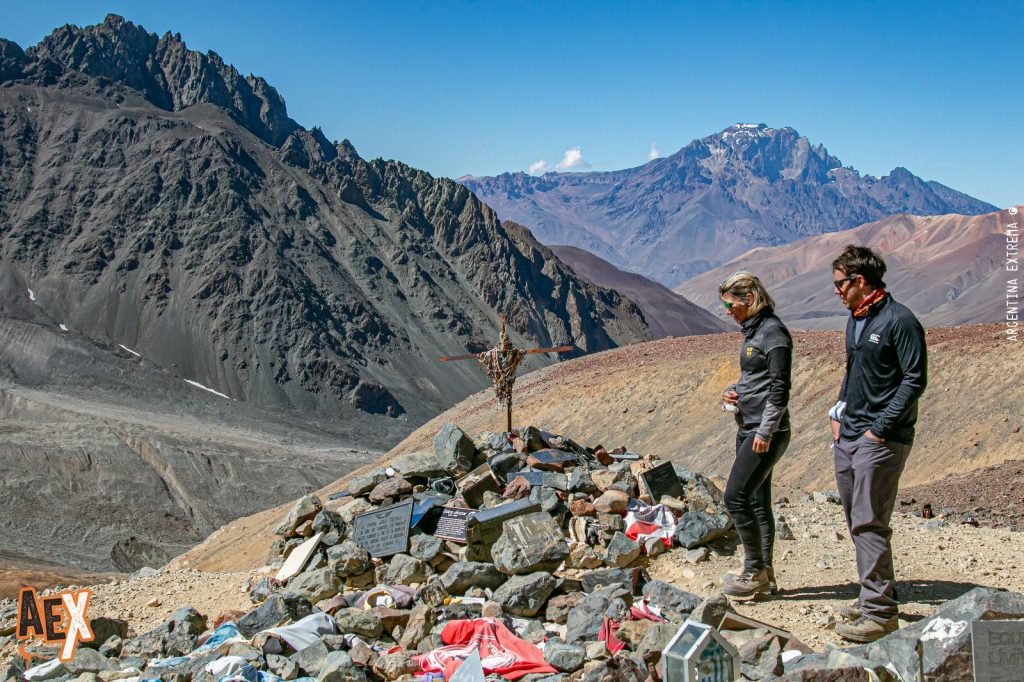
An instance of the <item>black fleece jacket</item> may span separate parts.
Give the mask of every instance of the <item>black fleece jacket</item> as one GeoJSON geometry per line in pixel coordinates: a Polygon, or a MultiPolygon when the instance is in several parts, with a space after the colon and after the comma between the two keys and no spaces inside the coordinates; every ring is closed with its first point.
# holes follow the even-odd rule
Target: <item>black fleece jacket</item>
{"type": "Polygon", "coordinates": [[[845,440],[855,440],[869,430],[876,436],[888,440],[908,444],[913,443],[918,412],[918,402],[927,385],[927,352],[923,327],[911,311],[887,294],[869,312],[858,340],[854,341],[854,317],[849,317],[846,332],[847,369],[838,400],[847,402],[839,435],[845,440]]]}

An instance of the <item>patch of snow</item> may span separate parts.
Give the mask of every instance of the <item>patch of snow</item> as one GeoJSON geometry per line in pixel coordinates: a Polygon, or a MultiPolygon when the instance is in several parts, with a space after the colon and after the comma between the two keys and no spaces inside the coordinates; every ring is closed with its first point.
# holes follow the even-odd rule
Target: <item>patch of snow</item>
{"type": "Polygon", "coordinates": [[[36,300],[34,292],[30,289],[27,289],[29,300],[33,302],[36,300]]]}
{"type": "Polygon", "coordinates": [[[69,331],[68,327],[62,323],[58,325],[61,331],[65,332],[69,331]]]}
{"type": "Polygon", "coordinates": [[[136,356],[141,358],[142,356],[137,352],[129,348],[122,344],[119,344],[119,347],[128,352],[136,356]]]}
{"type": "Polygon", "coordinates": [[[184,379],[185,382],[193,386],[209,392],[226,399],[235,400],[229,396],[210,388],[203,385],[195,381],[187,379],[184,379]]]}

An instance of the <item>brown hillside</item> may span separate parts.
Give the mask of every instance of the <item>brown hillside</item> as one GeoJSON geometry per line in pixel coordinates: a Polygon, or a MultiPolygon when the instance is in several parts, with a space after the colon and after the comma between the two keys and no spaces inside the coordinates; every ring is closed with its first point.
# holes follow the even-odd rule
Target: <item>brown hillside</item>
{"type": "MultiPolygon", "coordinates": [[[[736,333],[659,340],[601,353],[552,366],[520,377],[516,385],[515,423],[534,424],[589,444],[626,445],[633,451],[656,454],[709,474],[727,475],[733,456],[734,423],[717,407],[721,389],[736,377],[739,337],[736,333]]],[[[951,473],[965,472],[1013,459],[1024,459],[1024,434],[1015,430],[1024,421],[1016,408],[1024,401],[1024,386],[1019,379],[1020,349],[1001,338],[1001,326],[973,326],[929,329],[930,381],[921,409],[918,438],[902,482],[907,486],[935,481],[951,473]]],[[[776,484],[785,487],[834,488],[825,414],[835,398],[842,368],[841,334],[836,332],[797,332],[792,407],[795,434],[790,449],[776,471],[776,484]]],[[[204,542],[172,562],[172,568],[188,567],[216,571],[246,570],[263,564],[272,536],[271,529],[287,509],[286,505],[238,520],[214,533],[204,542]]],[[[441,423],[453,421],[472,434],[500,428],[501,417],[489,390],[473,395],[418,429],[390,452],[387,459],[428,446],[441,423]]],[[[320,490],[321,496],[343,490],[348,476],[320,490]]]]}
{"type": "Polygon", "coordinates": [[[1007,225],[1017,221],[1018,215],[1005,210],[974,216],[952,214],[935,216],[895,215],[848,230],[816,236],[779,246],[754,249],[675,288],[676,292],[722,316],[716,288],[730,273],[746,269],[760,276],[778,304],[777,311],[792,329],[844,329],[846,314],[831,287],[831,263],[847,244],[853,243],[877,249],[883,254],[890,269],[884,279],[896,299],[917,313],[925,327],[998,322],[1004,319],[1006,274],[1004,267],[1007,225]]]}

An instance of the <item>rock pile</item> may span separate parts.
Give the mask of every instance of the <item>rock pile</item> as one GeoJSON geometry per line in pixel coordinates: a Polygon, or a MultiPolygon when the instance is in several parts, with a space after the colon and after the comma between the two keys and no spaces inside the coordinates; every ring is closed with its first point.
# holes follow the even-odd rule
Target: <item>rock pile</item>
{"type": "MultiPolygon", "coordinates": [[[[905,628],[872,645],[814,654],[784,631],[736,614],[722,593],[703,598],[646,575],[647,559],[678,545],[680,560],[699,561],[708,555],[706,544],[730,531],[718,489],[706,477],[620,449],[584,446],[531,427],[511,434],[485,433],[472,440],[452,423],[439,431],[432,451],[411,453],[349,484],[348,490],[325,501],[311,495],[298,500],[279,524],[266,569],[277,573],[249,583],[250,610],[225,612],[210,618],[186,605],[149,633],[136,634],[123,619],[92,618],[96,640],[81,646],[73,662],[51,660],[27,669],[19,658],[0,671],[0,680],[220,682],[302,680],[333,682],[438,681],[450,678],[474,650],[482,659],[473,682],[523,679],[532,682],[656,682],[665,676],[662,653],[685,620],[713,625],[738,652],[742,680],[910,679],[969,670],[970,662],[969,621],[1024,618],[1024,595],[979,588],[940,608],[934,617],[905,628]],[[914,658],[916,642],[923,642],[923,658],[914,658]]],[[[0,604],[0,635],[13,630],[13,605],[0,604]]]]}
{"type": "MultiPolygon", "coordinates": [[[[445,424],[434,438],[433,449],[400,456],[388,466],[351,481],[348,490],[325,503],[312,495],[299,500],[280,523],[268,562],[281,568],[277,580],[265,580],[253,587],[253,601],[295,595],[331,615],[342,633],[359,636],[378,656],[368,656],[361,667],[369,675],[391,680],[422,665],[412,659],[452,644],[443,634],[449,623],[484,617],[499,620],[515,637],[543,653],[536,674],[606,674],[608,667],[633,671],[642,679],[653,673],[660,652],[678,626],[704,600],[663,582],[649,580],[644,568],[649,558],[678,545],[706,555],[705,545],[731,531],[731,521],[723,508],[721,491],[705,477],[672,464],[619,449],[586,446],[530,426],[511,433],[483,433],[472,439],[454,424],[445,424]],[[402,665],[381,666],[380,652],[401,648],[385,656],[406,656],[402,665]]],[[[239,624],[242,634],[255,632],[244,619],[239,624]]]]}

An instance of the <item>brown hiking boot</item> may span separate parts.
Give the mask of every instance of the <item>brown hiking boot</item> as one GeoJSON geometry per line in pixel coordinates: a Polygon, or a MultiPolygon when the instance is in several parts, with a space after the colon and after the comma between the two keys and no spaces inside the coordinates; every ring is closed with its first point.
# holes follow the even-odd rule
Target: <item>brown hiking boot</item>
{"type": "Polygon", "coordinates": [[[744,600],[755,599],[758,595],[768,593],[770,589],[769,584],[768,570],[763,569],[759,571],[745,571],[734,580],[730,580],[724,583],[722,590],[724,594],[735,599],[744,600]]]}
{"type": "Polygon", "coordinates": [[[877,621],[864,616],[851,623],[841,623],[836,625],[835,632],[841,637],[847,640],[860,643],[872,642],[898,630],[898,618],[894,616],[885,621],[877,621]]]}
{"type": "Polygon", "coordinates": [[[860,606],[859,599],[849,604],[845,604],[838,608],[837,612],[839,617],[844,621],[849,622],[855,621],[863,615],[863,611],[860,606]]]}

